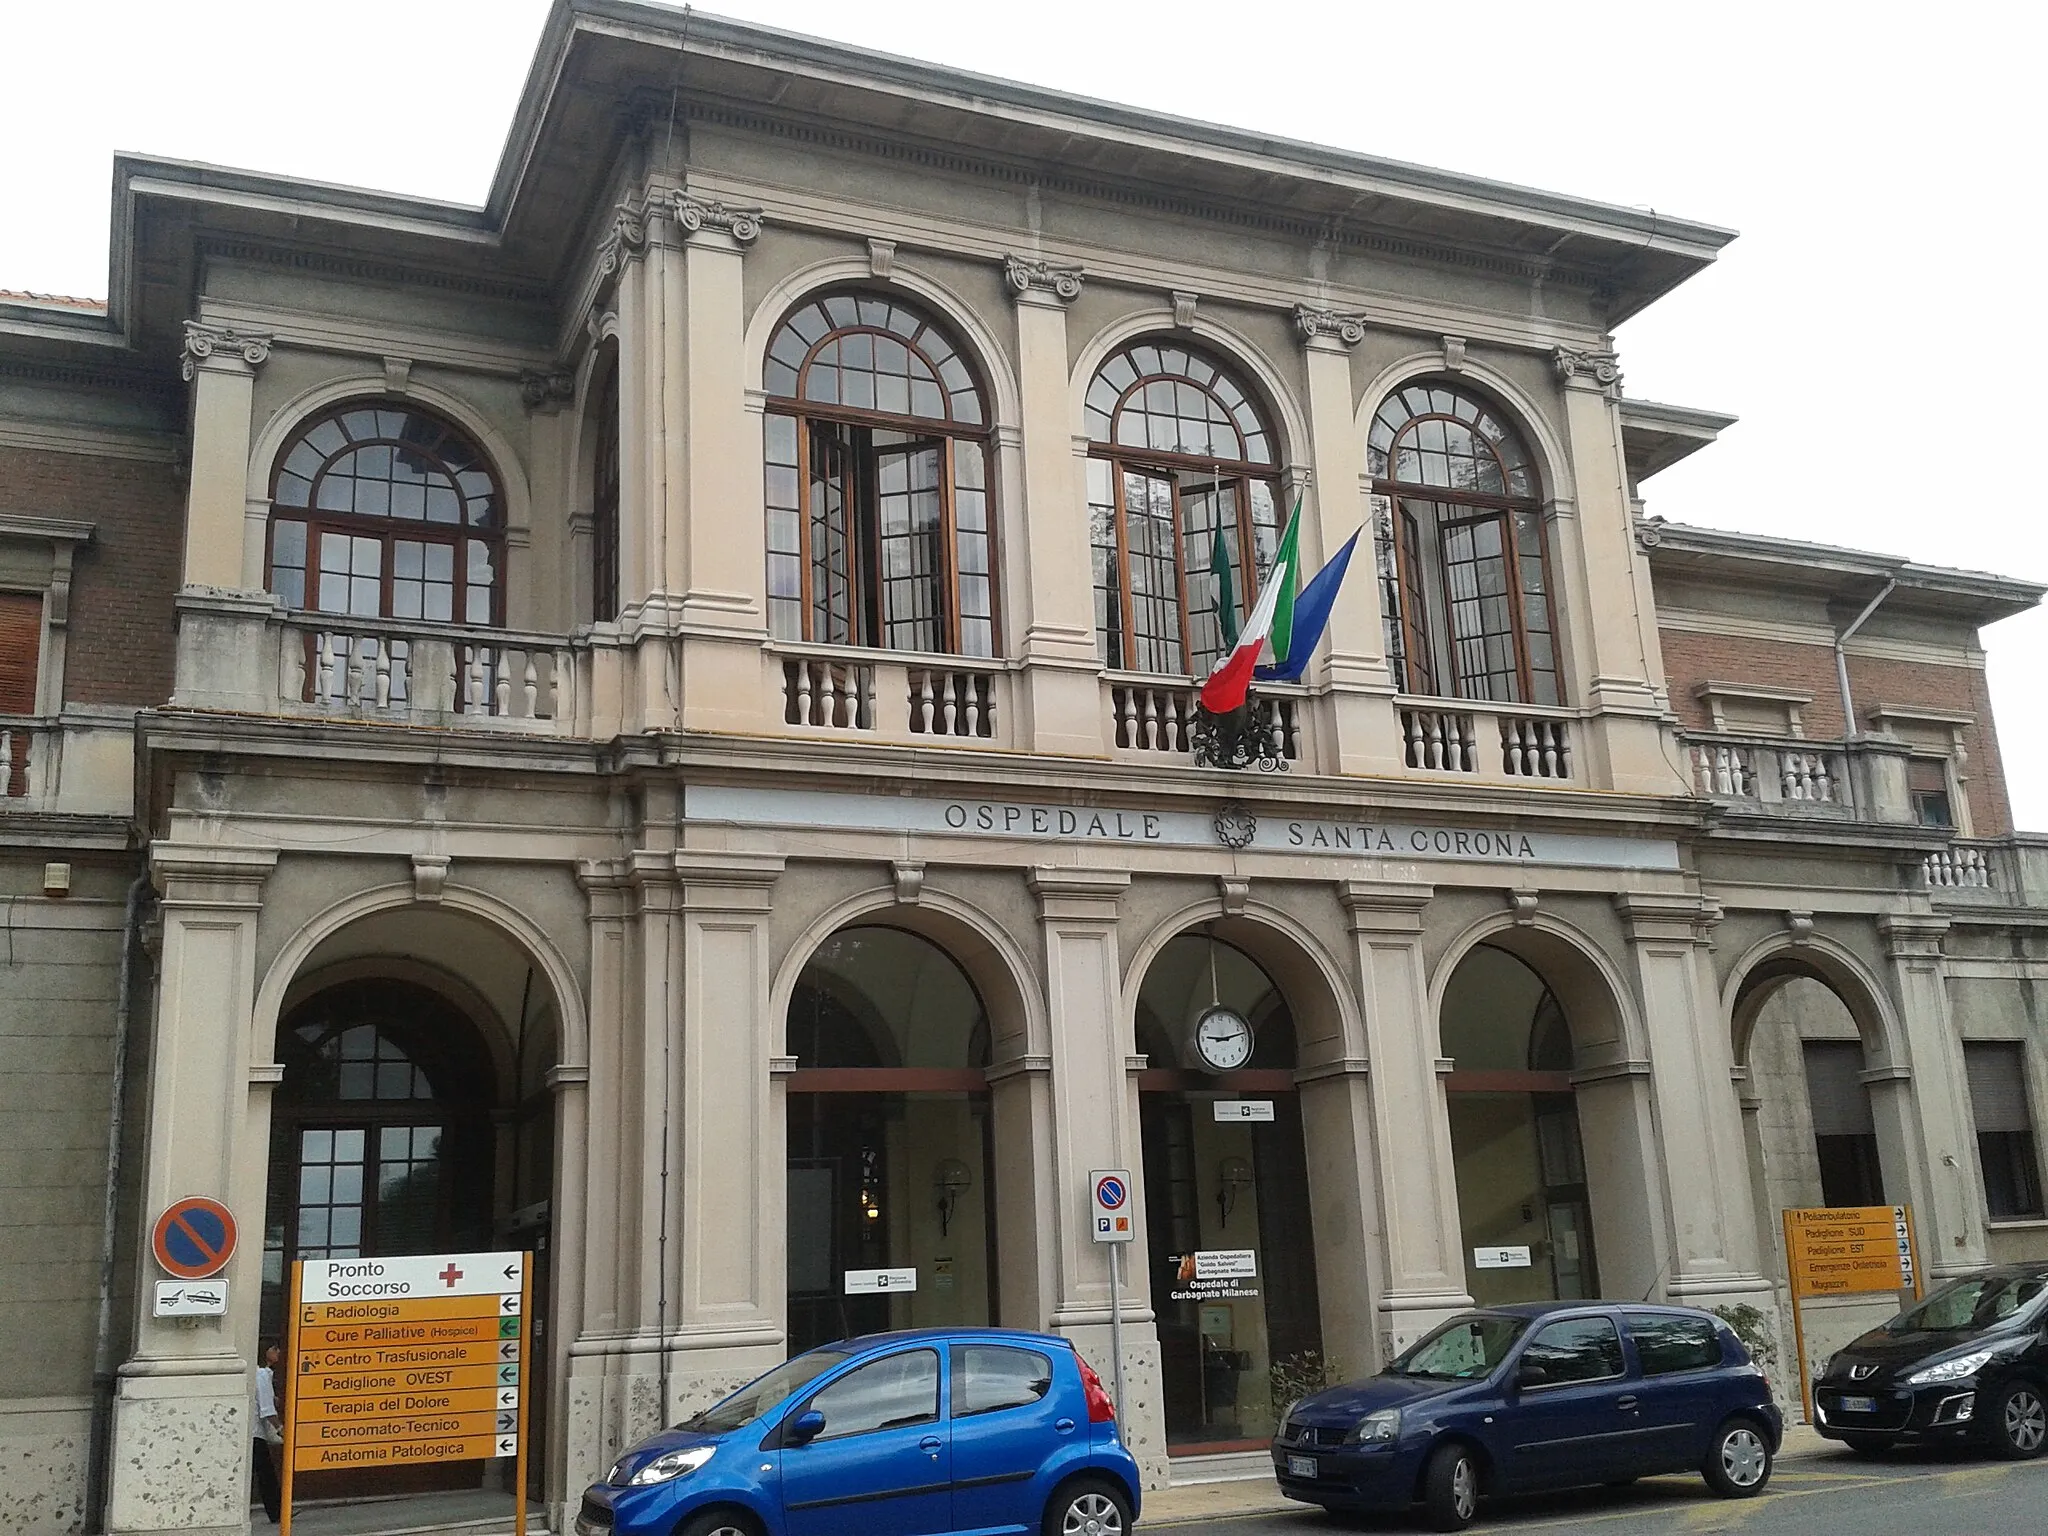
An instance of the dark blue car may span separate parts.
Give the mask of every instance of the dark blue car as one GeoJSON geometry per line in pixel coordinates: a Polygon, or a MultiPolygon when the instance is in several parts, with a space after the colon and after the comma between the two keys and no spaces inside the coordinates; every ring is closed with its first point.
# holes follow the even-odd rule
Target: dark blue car
{"type": "Polygon", "coordinates": [[[1697,1470],[1724,1497],[1748,1497],[1766,1487],[1783,1425],[1766,1381],[1729,1328],[1712,1314],[1688,1308],[1623,1304],[1549,1303],[1491,1308],[1455,1316],[1399,1357],[1379,1376],[1318,1393],[1289,1406],[1271,1452],[1282,1493],[1333,1510],[1422,1508],[1434,1530],[1459,1530],[1472,1523],[1480,1495],[1627,1482],[1644,1475],[1697,1470]]]}
{"type": "Polygon", "coordinates": [[[617,1459],[604,1481],[587,1488],[576,1524],[577,1536],[926,1536],[953,1531],[999,1536],[1127,1536],[1140,1509],[1138,1466],[1120,1441],[1112,1405],[1096,1374],[1064,1338],[1009,1330],[947,1329],[881,1334],[821,1347],[791,1359],[684,1423],[641,1441],[617,1459]]]}

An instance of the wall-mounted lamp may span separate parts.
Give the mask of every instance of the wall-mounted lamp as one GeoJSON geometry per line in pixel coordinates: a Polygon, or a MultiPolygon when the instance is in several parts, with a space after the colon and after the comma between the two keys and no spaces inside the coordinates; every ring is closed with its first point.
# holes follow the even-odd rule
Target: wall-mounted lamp
{"type": "Polygon", "coordinates": [[[1218,1171],[1219,1185],[1217,1197],[1221,1224],[1226,1226],[1239,1194],[1253,1184],[1253,1172],[1248,1162],[1243,1157],[1229,1156],[1221,1160],[1218,1171]]]}
{"type": "Polygon", "coordinates": [[[934,1169],[933,1186],[936,1207],[940,1217],[942,1237],[947,1236],[951,1218],[963,1193],[971,1186],[972,1178],[969,1168],[959,1159],[950,1157],[941,1160],[934,1169]]]}

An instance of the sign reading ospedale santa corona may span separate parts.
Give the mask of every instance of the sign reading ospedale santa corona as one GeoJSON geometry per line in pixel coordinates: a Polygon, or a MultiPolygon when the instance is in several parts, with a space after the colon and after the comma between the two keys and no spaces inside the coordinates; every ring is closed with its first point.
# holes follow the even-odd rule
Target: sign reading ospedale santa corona
{"type": "Polygon", "coordinates": [[[1219,816],[1135,807],[1081,807],[986,799],[890,796],[693,784],[684,790],[686,821],[747,825],[842,828],[849,830],[1168,847],[1240,847],[1274,852],[1397,860],[1429,859],[1531,865],[1667,870],[1680,867],[1673,841],[1531,831],[1479,826],[1433,826],[1355,819],[1255,816],[1240,809],[1219,816]]]}

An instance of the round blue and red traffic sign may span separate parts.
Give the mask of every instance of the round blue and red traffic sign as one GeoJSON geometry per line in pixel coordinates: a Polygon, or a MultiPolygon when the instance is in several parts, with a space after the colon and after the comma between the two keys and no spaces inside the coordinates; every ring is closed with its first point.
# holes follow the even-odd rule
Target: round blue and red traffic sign
{"type": "Polygon", "coordinates": [[[1104,1175],[1096,1181],[1096,1202],[1102,1210],[1113,1211],[1121,1208],[1128,1198],[1128,1191],[1123,1180],[1115,1175],[1104,1175]]]}
{"type": "Polygon", "coordinates": [[[173,1202],[157,1219],[152,1234],[152,1251],[158,1265],[175,1279],[196,1280],[211,1277],[224,1269],[234,1254],[237,1234],[236,1221],[226,1206],[207,1197],[191,1196],[173,1202]]]}

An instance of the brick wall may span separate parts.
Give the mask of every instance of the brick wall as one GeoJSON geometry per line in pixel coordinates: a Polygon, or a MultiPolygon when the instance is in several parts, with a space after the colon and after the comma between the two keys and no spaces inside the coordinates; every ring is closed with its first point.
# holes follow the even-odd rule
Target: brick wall
{"type": "Polygon", "coordinates": [[[79,551],[75,562],[67,652],[66,693],[68,702],[147,705],[164,703],[172,686],[174,658],[174,602],[181,566],[184,472],[175,465],[0,447],[0,506],[23,515],[88,521],[97,528],[93,543],[79,551]]]}
{"type": "MultiPolygon", "coordinates": [[[[1673,708],[1689,730],[1708,730],[1711,722],[1705,704],[1693,695],[1694,686],[1704,681],[1745,682],[1811,694],[1811,702],[1802,709],[1805,735],[1814,740],[1840,739],[1845,733],[1832,647],[1668,629],[1659,631],[1673,708]]],[[[1852,689],[1862,711],[1880,703],[1972,712],[1976,722],[1962,731],[1972,828],[1978,836],[1999,836],[2013,828],[1986,676],[1981,666],[1959,666],[1859,657],[1852,652],[1848,660],[1852,689]]]]}

